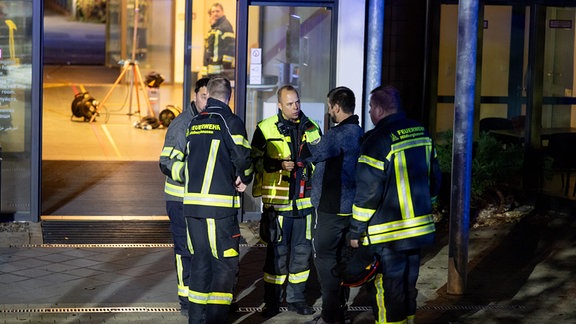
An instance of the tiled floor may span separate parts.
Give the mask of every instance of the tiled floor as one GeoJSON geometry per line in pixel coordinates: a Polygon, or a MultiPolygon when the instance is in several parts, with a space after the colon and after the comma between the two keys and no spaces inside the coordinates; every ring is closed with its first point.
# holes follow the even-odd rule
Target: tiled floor
{"type": "MultiPolygon", "coordinates": [[[[144,96],[140,90],[140,108],[136,102],[136,91],[132,92],[133,101],[130,107],[130,94],[128,85],[118,85],[110,94],[106,103],[109,119],[106,123],[103,117],[97,117],[95,122],[85,122],[82,118],[72,117],[71,105],[76,91],[82,88],[97,100],[103,100],[112,87],[111,84],[84,85],[80,84],[46,83],[44,89],[42,130],[43,160],[123,160],[156,161],[161,151],[166,130],[161,128],[149,130],[145,130],[135,127],[135,123],[148,114],[144,96]]],[[[160,107],[164,107],[169,104],[181,106],[181,89],[177,86],[164,86],[160,91],[160,107]]]]}

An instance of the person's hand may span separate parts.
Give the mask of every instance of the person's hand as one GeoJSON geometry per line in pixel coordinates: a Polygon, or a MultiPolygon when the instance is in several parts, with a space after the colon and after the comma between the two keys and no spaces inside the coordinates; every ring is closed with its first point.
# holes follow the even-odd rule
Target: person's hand
{"type": "Polygon", "coordinates": [[[283,160],[285,161],[282,161],[282,169],[290,172],[294,169],[294,165],[295,165],[294,161],[287,160],[283,160]]]}
{"type": "Polygon", "coordinates": [[[235,187],[238,192],[244,192],[247,186],[241,180],[239,176],[237,176],[237,178],[235,182],[235,187]]]}
{"type": "Polygon", "coordinates": [[[359,240],[357,239],[351,239],[350,242],[350,246],[353,248],[358,248],[359,246],[359,240]]]}

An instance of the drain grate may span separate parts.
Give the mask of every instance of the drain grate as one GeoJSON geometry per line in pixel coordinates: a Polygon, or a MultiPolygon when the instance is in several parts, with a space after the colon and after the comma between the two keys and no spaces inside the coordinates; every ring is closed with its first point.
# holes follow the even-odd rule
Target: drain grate
{"type": "MultiPolygon", "coordinates": [[[[49,313],[62,314],[101,313],[163,313],[180,312],[179,308],[173,307],[121,307],[73,307],[53,308],[49,307],[29,308],[8,308],[0,309],[0,313],[49,313]]],[[[466,311],[495,310],[524,310],[528,308],[521,305],[502,305],[492,304],[490,305],[452,305],[422,306],[417,309],[421,311],[466,311]]],[[[262,308],[255,306],[244,306],[237,309],[236,313],[248,313],[261,312],[262,308]]],[[[373,310],[370,306],[349,306],[347,311],[354,312],[365,312],[373,310]]],[[[287,307],[280,307],[280,312],[287,312],[287,307]]],[[[313,307],[318,313],[323,309],[320,307],[313,307]]]]}
{"type": "MultiPolygon", "coordinates": [[[[162,243],[140,243],[136,244],[28,244],[18,245],[18,247],[31,248],[172,248],[174,244],[162,243]]],[[[257,244],[253,245],[245,244],[240,244],[239,247],[247,247],[254,248],[252,247],[263,248],[267,245],[257,244]]]]}
{"type": "Polygon", "coordinates": [[[75,307],[71,308],[23,308],[5,309],[1,309],[0,313],[54,313],[58,314],[73,313],[75,314],[80,313],[136,313],[157,312],[155,313],[164,312],[180,312],[179,308],[169,307],[84,307],[75,307]]]}
{"type": "Polygon", "coordinates": [[[446,305],[424,306],[418,307],[418,310],[425,311],[469,311],[492,310],[526,310],[527,308],[526,306],[518,305],[507,305],[491,304],[489,305],[446,305]]]}

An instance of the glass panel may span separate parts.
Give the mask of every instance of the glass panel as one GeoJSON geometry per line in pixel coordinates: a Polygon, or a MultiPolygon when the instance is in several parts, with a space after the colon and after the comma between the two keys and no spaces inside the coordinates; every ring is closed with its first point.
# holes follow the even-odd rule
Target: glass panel
{"type": "Polygon", "coordinates": [[[438,96],[454,96],[455,90],[456,60],[458,20],[458,5],[441,5],[441,14],[439,39],[439,45],[438,80],[438,96]]]}
{"type": "MultiPolygon", "coordinates": [[[[543,97],[575,97],[576,85],[574,80],[575,58],[574,47],[576,34],[574,25],[576,12],[574,8],[556,8],[548,7],[547,11],[545,45],[543,97]]],[[[546,128],[565,127],[576,127],[573,121],[572,112],[573,108],[568,105],[545,105],[542,110],[542,127],[546,128]]]]}
{"type": "Polygon", "coordinates": [[[192,82],[195,83],[196,79],[203,76],[223,74],[233,82],[235,78],[234,72],[235,62],[236,0],[223,0],[216,3],[212,0],[205,0],[203,1],[193,1],[192,42],[192,65],[193,75],[192,82]]]}
{"type": "Polygon", "coordinates": [[[161,74],[167,83],[173,81],[172,69],[173,71],[172,48],[173,38],[166,35],[172,35],[174,0],[110,0],[108,5],[107,43],[106,48],[106,65],[110,67],[116,66],[123,60],[137,61],[144,79],[148,73],[153,71],[161,74]]]}
{"type": "Polygon", "coordinates": [[[248,41],[249,46],[247,74],[248,78],[246,110],[246,126],[250,139],[256,127],[257,122],[277,113],[277,102],[276,91],[279,86],[286,84],[292,84],[299,90],[302,109],[307,116],[313,119],[324,129],[325,127],[324,118],[326,111],[325,102],[330,82],[330,70],[331,62],[330,49],[332,12],[324,7],[278,7],[272,6],[262,7],[250,6],[249,11],[249,18],[248,41]]]}
{"type": "Polygon", "coordinates": [[[32,101],[31,95],[32,79],[32,5],[33,1],[4,1],[0,3],[0,141],[2,157],[1,164],[1,213],[12,215],[18,220],[18,214],[30,214],[31,184],[30,174],[31,170],[31,123],[32,101]]]}
{"type": "MultiPolygon", "coordinates": [[[[511,12],[512,8],[509,6],[484,6],[484,23],[482,53],[482,73],[481,96],[508,96],[509,65],[511,32],[511,12]]],[[[507,105],[502,105],[503,110],[495,113],[507,117],[507,105]]]]}
{"type": "MultiPolygon", "coordinates": [[[[330,56],[332,12],[325,7],[250,6],[248,22],[248,54],[246,101],[246,127],[250,141],[258,122],[278,112],[276,92],[279,86],[290,83],[299,90],[302,110],[310,118],[316,121],[323,130],[327,126],[324,120],[326,113],[325,103],[330,84],[331,54],[330,56]]],[[[244,208],[247,213],[260,211],[259,199],[253,199],[250,195],[246,195],[244,208]]],[[[246,192],[252,192],[250,187],[246,192]]]]}

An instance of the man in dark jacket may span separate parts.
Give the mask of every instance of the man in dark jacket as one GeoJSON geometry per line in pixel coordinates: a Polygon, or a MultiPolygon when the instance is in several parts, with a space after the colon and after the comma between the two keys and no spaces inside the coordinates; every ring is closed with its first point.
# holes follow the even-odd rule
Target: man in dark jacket
{"type": "Polygon", "coordinates": [[[204,68],[203,75],[208,76],[219,75],[223,74],[227,77],[232,79],[235,62],[235,38],[232,25],[224,14],[223,6],[219,3],[214,3],[209,10],[211,28],[205,40],[204,61],[204,68]]]}
{"type": "Polygon", "coordinates": [[[190,121],[196,113],[204,110],[208,98],[207,85],[209,79],[203,78],[196,82],[194,100],[191,105],[175,118],[170,124],[165,136],[164,146],[160,156],[159,163],[161,171],[166,175],[165,186],[166,209],[170,220],[170,228],[174,244],[175,259],[178,287],[178,295],[181,307],[181,312],[187,316],[188,312],[188,288],[190,276],[189,268],[191,261],[191,254],[187,246],[187,227],[183,212],[184,178],[180,178],[180,171],[185,167],[186,129],[190,121]]]}
{"type": "Polygon", "coordinates": [[[252,180],[252,165],[250,155],[250,145],[247,139],[245,127],[241,119],[232,112],[228,105],[231,93],[230,81],[222,77],[215,77],[210,79],[207,87],[209,96],[205,110],[192,119],[187,129],[186,167],[184,169],[185,183],[183,212],[186,219],[193,261],[190,267],[192,276],[189,285],[189,323],[226,323],[239,269],[239,248],[240,232],[237,214],[240,203],[240,194],[252,180]]]}
{"type": "Polygon", "coordinates": [[[342,253],[346,244],[346,235],[348,231],[356,185],[355,180],[355,172],[363,130],[359,125],[359,117],[354,115],[355,105],[355,97],[353,91],[346,87],[337,87],[329,92],[327,97],[328,113],[332,122],[338,124],[333,127],[318,141],[307,146],[312,154],[308,161],[315,163],[315,170],[312,176],[312,203],[317,210],[317,214],[313,236],[314,258],[322,293],[322,314],[311,323],[344,323],[344,319],[349,289],[340,285],[340,279],[334,269],[344,260],[342,253]]]}
{"type": "Polygon", "coordinates": [[[399,91],[392,86],[380,86],[371,92],[369,116],[376,127],[366,134],[362,144],[356,172],[357,184],[350,229],[351,247],[357,247],[361,244],[370,247],[372,252],[379,256],[382,267],[374,280],[375,294],[375,304],[373,308],[376,323],[414,323],[417,293],[416,284],[419,275],[420,259],[420,251],[423,246],[433,243],[435,231],[432,207],[440,190],[441,174],[432,138],[421,124],[407,118],[401,108],[399,91]]]}

